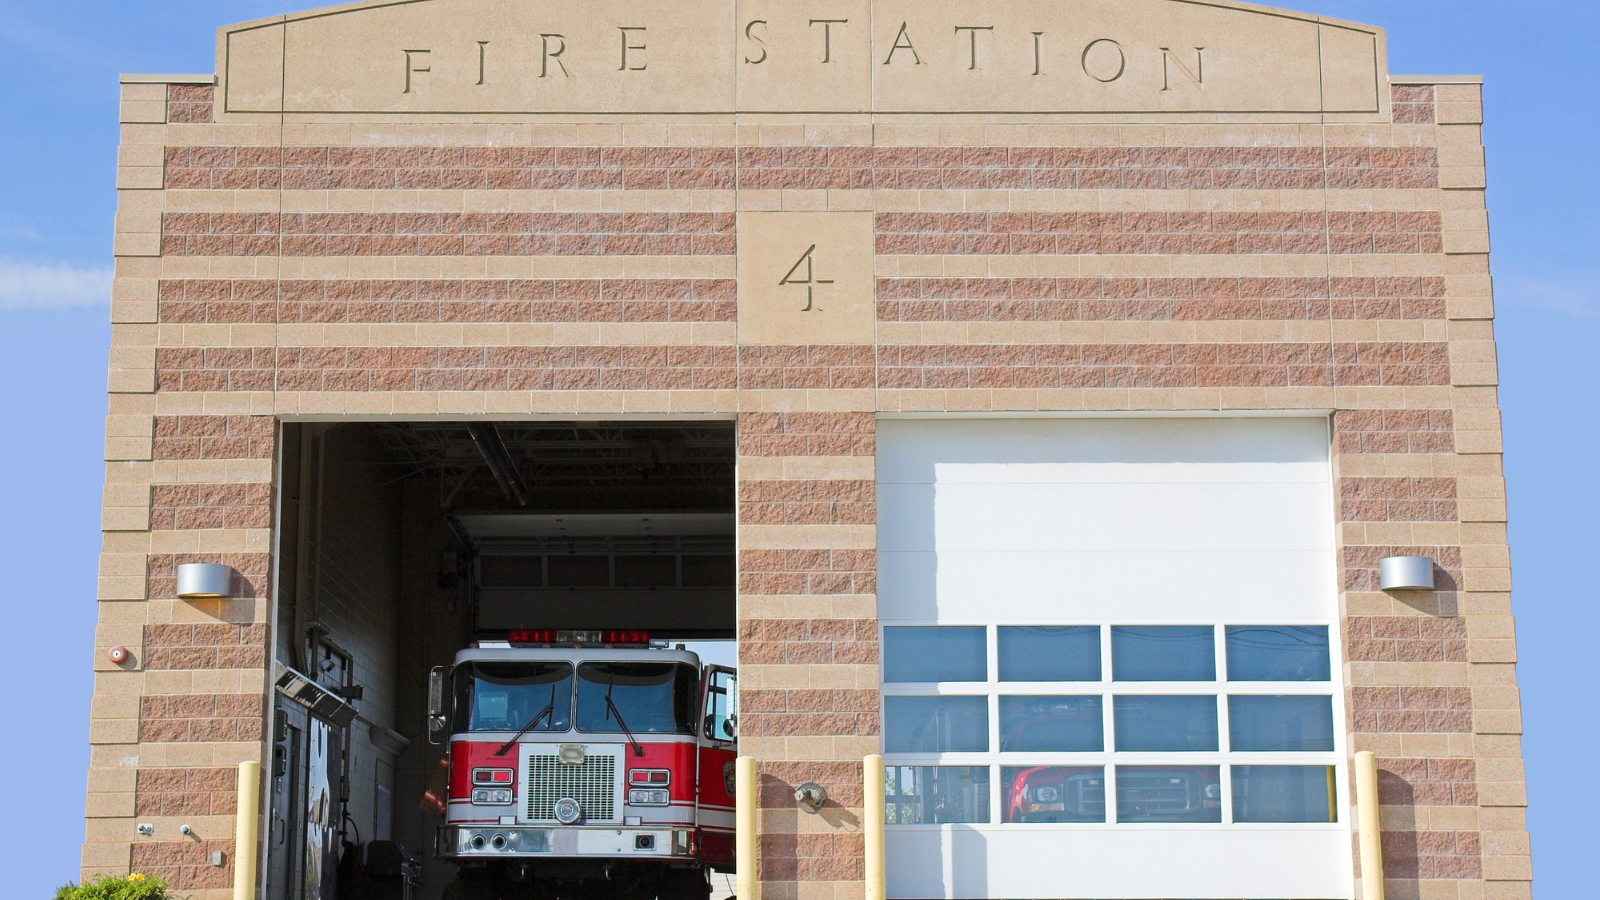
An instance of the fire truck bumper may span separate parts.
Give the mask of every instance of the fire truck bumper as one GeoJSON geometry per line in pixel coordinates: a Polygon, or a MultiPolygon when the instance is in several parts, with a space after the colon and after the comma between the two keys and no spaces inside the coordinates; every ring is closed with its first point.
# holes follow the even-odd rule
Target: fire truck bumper
{"type": "Polygon", "coordinates": [[[577,857],[669,860],[691,858],[696,850],[694,830],[668,827],[613,827],[591,826],[552,827],[462,825],[440,827],[436,833],[437,854],[442,858],[463,860],[532,857],[577,857]]]}

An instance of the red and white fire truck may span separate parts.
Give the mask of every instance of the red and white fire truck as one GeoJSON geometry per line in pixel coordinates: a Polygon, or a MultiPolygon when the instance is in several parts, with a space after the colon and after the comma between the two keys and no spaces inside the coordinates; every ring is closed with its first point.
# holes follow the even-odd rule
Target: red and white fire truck
{"type": "Polygon", "coordinates": [[[734,764],[736,756],[737,694],[735,669],[702,664],[697,655],[635,631],[513,631],[506,642],[481,641],[456,655],[453,667],[435,669],[430,684],[430,733],[448,741],[445,796],[435,798],[446,819],[437,832],[436,854],[458,867],[458,879],[445,890],[445,900],[593,897],[674,900],[706,900],[711,867],[731,872],[734,861],[734,764]]]}

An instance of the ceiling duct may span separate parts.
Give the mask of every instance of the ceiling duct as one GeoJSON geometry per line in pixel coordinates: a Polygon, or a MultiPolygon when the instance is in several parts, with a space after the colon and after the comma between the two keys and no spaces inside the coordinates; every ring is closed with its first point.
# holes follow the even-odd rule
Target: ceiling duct
{"type": "Polygon", "coordinates": [[[496,425],[492,423],[474,423],[467,426],[469,434],[502,491],[519,506],[526,507],[529,502],[529,490],[508,451],[496,425]]]}

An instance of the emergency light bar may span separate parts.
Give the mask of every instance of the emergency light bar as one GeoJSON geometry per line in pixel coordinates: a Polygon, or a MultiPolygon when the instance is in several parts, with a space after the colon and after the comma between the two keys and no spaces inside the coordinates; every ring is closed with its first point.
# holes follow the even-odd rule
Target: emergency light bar
{"type": "Polygon", "coordinates": [[[641,630],[574,630],[518,629],[509,631],[508,641],[512,646],[559,645],[650,646],[650,632],[641,630]]]}

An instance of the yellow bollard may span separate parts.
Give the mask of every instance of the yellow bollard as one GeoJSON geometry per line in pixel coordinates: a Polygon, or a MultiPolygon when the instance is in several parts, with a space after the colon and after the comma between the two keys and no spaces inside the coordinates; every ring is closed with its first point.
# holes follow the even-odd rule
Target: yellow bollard
{"type": "Polygon", "coordinates": [[[1355,753],[1355,773],[1360,855],[1362,874],[1363,900],[1384,900],[1382,857],[1376,761],[1375,754],[1368,750],[1355,753]]]}
{"type": "Polygon", "coordinates": [[[760,900],[760,884],[757,871],[759,838],[758,831],[758,815],[759,799],[756,760],[751,757],[739,757],[736,761],[736,895],[739,900],[760,900]]]}
{"type": "Polygon", "coordinates": [[[247,761],[239,764],[238,772],[233,895],[234,900],[254,900],[256,885],[259,812],[260,763],[247,761]]]}
{"type": "Polygon", "coordinates": [[[885,837],[885,793],[884,789],[885,771],[882,755],[870,754],[863,759],[863,816],[865,900],[886,900],[885,837]]]}

